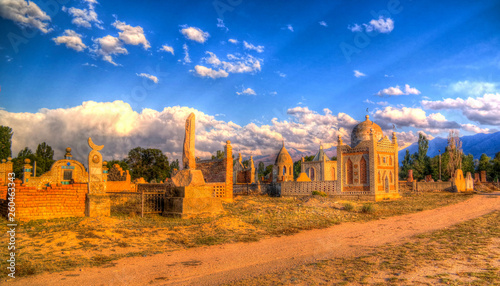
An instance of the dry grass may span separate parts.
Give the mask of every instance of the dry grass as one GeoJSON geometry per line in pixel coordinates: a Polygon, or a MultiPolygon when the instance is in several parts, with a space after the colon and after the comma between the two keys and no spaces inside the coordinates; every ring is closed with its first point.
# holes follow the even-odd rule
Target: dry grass
{"type": "Polygon", "coordinates": [[[334,259],[301,266],[282,273],[272,274],[245,280],[229,285],[500,285],[500,212],[497,212],[460,224],[451,228],[417,236],[400,246],[388,245],[377,249],[365,256],[348,259],[334,259]]]}
{"type": "MultiPolygon", "coordinates": [[[[157,215],[153,215],[145,217],[115,216],[108,218],[70,218],[32,221],[27,223],[22,223],[17,227],[16,242],[18,247],[16,272],[19,277],[45,272],[56,272],[88,266],[109,266],[117,259],[129,256],[144,256],[186,248],[227,243],[256,241],[266,237],[294,234],[302,230],[328,227],[339,223],[357,221],[367,221],[392,216],[406,214],[456,203],[468,199],[470,195],[451,193],[430,193],[417,196],[405,197],[399,200],[373,203],[373,211],[362,213],[362,207],[365,202],[350,202],[354,209],[348,211],[343,208],[347,201],[338,201],[318,196],[302,198],[237,197],[233,204],[224,204],[225,214],[214,217],[183,219],[168,218],[157,215]]],[[[4,223],[0,230],[3,234],[3,240],[7,241],[7,228],[4,223]]],[[[6,271],[6,259],[1,259],[0,268],[6,271]]],[[[5,246],[0,252],[1,257],[7,257],[7,248],[5,246]]]]}

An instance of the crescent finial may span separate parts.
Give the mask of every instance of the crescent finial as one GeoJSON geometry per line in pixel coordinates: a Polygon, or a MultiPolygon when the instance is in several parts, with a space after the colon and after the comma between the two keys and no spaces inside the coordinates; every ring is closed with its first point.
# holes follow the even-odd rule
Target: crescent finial
{"type": "Polygon", "coordinates": [[[90,136],[88,139],[88,143],[92,150],[94,150],[98,151],[102,149],[103,149],[104,145],[98,145],[94,144],[90,136]]]}

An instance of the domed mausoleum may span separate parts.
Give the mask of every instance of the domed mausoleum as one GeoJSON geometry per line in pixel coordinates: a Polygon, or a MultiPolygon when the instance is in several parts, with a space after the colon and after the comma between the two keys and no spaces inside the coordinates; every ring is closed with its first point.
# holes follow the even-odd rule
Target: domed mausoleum
{"type": "Polygon", "coordinates": [[[337,193],[339,190],[341,195],[350,196],[364,197],[371,199],[379,200],[399,197],[398,186],[398,147],[396,134],[393,132],[391,141],[387,136],[384,137],[381,127],[370,120],[368,115],[365,120],[354,127],[351,134],[351,145],[344,144],[341,137],[338,138],[337,157],[337,193]]]}
{"type": "Polygon", "coordinates": [[[283,144],[276,158],[275,163],[273,169],[273,182],[293,181],[293,161],[291,157],[285,147],[284,140],[283,144]]]}

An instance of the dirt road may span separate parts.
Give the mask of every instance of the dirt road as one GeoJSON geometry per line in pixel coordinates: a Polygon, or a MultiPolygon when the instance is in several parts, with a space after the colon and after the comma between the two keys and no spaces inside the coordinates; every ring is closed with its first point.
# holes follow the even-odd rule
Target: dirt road
{"type": "Polygon", "coordinates": [[[127,258],[116,261],[116,265],[108,268],[84,268],[80,270],[49,274],[44,274],[26,278],[16,278],[13,285],[189,285],[215,285],[281,270],[319,260],[340,257],[350,257],[359,255],[371,248],[389,243],[396,244],[414,235],[440,229],[496,211],[500,210],[500,193],[486,195],[477,195],[466,201],[453,205],[408,215],[363,223],[347,223],[324,229],[307,231],[291,236],[271,238],[251,243],[242,243],[196,248],[151,256],[127,258]]]}

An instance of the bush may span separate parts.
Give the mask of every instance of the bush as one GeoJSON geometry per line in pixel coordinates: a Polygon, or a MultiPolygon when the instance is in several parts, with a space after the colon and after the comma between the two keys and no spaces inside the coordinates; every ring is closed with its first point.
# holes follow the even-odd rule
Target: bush
{"type": "Polygon", "coordinates": [[[363,204],[362,209],[361,207],[361,212],[364,213],[373,213],[375,210],[374,206],[370,203],[366,203],[368,204],[363,204]]]}
{"type": "Polygon", "coordinates": [[[344,206],[343,204],[344,210],[348,211],[352,211],[354,208],[353,204],[349,203],[345,203],[344,206]]]}
{"type": "Polygon", "coordinates": [[[312,193],[313,197],[314,195],[318,195],[322,197],[326,197],[328,196],[325,192],[319,191],[313,191],[312,193]]]}

